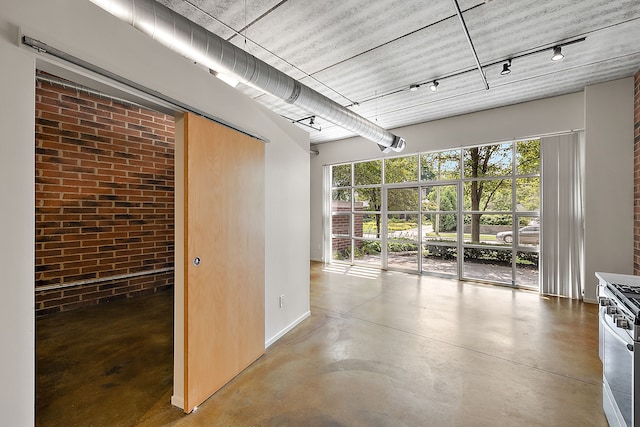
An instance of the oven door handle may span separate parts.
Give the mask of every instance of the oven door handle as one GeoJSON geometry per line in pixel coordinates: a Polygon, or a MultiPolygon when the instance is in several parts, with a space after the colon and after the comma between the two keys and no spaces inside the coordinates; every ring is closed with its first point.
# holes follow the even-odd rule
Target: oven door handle
{"type": "Polygon", "coordinates": [[[606,329],[619,341],[630,351],[634,351],[633,350],[634,347],[632,343],[630,343],[619,335],[607,321],[606,316],[604,310],[600,310],[600,321],[604,327],[606,329]]]}

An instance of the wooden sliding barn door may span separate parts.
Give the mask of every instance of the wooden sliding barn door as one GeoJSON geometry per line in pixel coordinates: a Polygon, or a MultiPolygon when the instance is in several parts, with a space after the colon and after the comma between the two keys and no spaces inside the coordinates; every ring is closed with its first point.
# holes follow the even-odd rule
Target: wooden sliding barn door
{"type": "Polygon", "coordinates": [[[184,120],[185,201],[184,206],[185,223],[184,346],[185,412],[190,412],[264,353],[264,143],[224,126],[192,114],[186,114],[184,120]]]}

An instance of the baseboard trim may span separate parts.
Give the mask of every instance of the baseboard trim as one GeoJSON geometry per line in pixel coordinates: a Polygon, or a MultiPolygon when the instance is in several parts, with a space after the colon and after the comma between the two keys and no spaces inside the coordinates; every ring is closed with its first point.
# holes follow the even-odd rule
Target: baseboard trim
{"type": "Polygon", "coordinates": [[[172,405],[184,410],[184,399],[183,397],[179,397],[174,395],[174,396],[171,397],[171,403],[172,405]]]}
{"type": "Polygon", "coordinates": [[[265,342],[265,349],[269,347],[273,344],[279,339],[294,328],[296,326],[310,316],[312,312],[308,311],[301,316],[279,332],[274,336],[265,342]]]}

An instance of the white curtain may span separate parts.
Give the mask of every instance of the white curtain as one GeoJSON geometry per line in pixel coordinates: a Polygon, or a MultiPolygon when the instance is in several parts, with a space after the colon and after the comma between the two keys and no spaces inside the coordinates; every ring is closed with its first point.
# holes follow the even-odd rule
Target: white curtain
{"type": "Polygon", "coordinates": [[[330,263],[332,259],[332,243],[331,239],[332,229],[331,219],[332,209],[331,203],[332,199],[331,194],[331,166],[323,165],[322,206],[322,216],[323,244],[322,261],[325,263],[330,263]]]}
{"type": "Polygon", "coordinates": [[[542,225],[540,273],[542,294],[558,295],[575,299],[582,299],[582,294],[584,281],[583,258],[584,234],[583,205],[583,133],[572,133],[564,135],[541,138],[542,175],[542,225]]]}
{"type": "Polygon", "coordinates": [[[544,138],[541,139],[542,173],[542,223],[540,277],[541,294],[558,295],[575,299],[582,299],[584,272],[583,264],[584,252],[583,180],[583,132],[544,138]]]}

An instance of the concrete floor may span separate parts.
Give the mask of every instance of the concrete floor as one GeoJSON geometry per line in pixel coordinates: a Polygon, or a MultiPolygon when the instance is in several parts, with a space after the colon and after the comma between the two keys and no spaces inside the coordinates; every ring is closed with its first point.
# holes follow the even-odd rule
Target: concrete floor
{"type": "Polygon", "coordinates": [[[263,357],[188,416],[169,404],[172,384],[172,296],[166,293],[56,315],[37,321],[37,390],[36,419],[39,426],[424,426],[607,426],[601,405],[601,366],[598,357],[597,306],[498,287],[354,267],[327,266],[313,262],[311,277],[312,316],[268,349],[263,357]]]}

